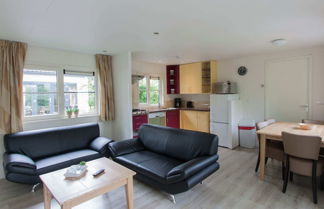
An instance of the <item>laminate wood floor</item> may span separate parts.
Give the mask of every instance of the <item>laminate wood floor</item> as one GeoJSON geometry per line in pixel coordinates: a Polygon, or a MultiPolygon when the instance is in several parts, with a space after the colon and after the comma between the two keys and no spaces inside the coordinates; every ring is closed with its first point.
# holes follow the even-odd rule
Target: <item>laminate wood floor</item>
{"type": "MultiPolygon", "coordinates": [[[[241,148],[233,150],[220,148],[219,152],[220,158],[220,169],[201,184],[199,184],[189,191],[181,194],[176,195],[176,204],[172,203],[165,194],[149,187],[135,180],[134,183],[134,200],[135,208],[162,209],[176,209],[180,208],[187,209],[229,209],[233,208],[248,209],[256,208],[265,209],[276,208],[280,209],[297,208],[303,209],[318,208],[324,208],[324,192],[319,191],[318,195],[319,201],[318,205],[312,204],[311,182],[310,178],[298,176],[294,176],[294,183],[289,182],[286,194],[281,193],[282,184],[281,175],[281,163],[270,160],[267,165],[267,171],[265,181],[260,181],[254,170],[257,157],[257,150],[253,150],[241,148]]],[[[34,194],[30,192],[31,186],[12,183],[5,180],[0,180],[0,209],[43,209],[43,202],[42,189],[38,189],[34,194]]],[[[127,209],[124,188],[120,188],[77,206],[76,209],[127,209]]],[[[53,199],[51,208],[58,209],[59,205],[53,199]]]]}

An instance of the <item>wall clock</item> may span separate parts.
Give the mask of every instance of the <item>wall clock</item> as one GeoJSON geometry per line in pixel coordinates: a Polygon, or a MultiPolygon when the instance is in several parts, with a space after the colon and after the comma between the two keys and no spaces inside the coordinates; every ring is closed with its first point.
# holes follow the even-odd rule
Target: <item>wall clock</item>
{"type": "Polygon", "coordinates": [[[238,74],[241,76],[243,76],[247,74],[248,69],[244,66],[240,66],[238,69],[238,74]]]}

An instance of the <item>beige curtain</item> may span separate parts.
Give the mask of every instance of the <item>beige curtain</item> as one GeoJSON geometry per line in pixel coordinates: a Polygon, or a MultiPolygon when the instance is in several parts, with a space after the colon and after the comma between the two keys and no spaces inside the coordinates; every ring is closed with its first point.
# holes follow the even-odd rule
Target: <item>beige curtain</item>
{"type": "Polygon", "coordinates": [[[115,119],[115,111],[114,100],[113,89],[112,68],[112,60],[111,56],[107,55],[96,54],[96,64],[98,71],[100,83],[100,99],[101,105],[100,118],[102,121],[113,120],[115,119]]]}
{"type": "Polygon", "coordinates": [[[8,41],[4,40],[0,40],[0,133],[12,133],[23,130],[23,124],[22,120],[23,116],[23,71],[24,63],[26,55],[27,48],[27,44],[24,43],[8,41]]]}

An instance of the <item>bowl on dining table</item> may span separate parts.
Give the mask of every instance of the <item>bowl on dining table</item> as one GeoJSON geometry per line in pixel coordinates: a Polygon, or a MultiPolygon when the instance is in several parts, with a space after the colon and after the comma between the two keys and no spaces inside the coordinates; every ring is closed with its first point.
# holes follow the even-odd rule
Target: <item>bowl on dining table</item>
{"type": "Polygon", "coordinates": [[[299,129],[306,130],[311,130],[311,126],[308,124],[303,123],[299,123],[298,126],[299,129]]]}

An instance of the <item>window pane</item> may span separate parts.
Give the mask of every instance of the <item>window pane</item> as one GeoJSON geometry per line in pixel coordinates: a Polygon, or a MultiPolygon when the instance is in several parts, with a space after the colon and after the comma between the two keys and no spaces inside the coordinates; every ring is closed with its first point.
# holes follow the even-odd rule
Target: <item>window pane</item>
{"type": "Polygon", "coordinates": [[[160,98],[160,80],[155,78],[151,78],[150,81],[150,104],[159,104],[160,98]]]}
{"type": "Polygon", "coordinates": [[[145,76],[143,79],[139,80],[138,85],[139,99],[139,103],[147,103],[147,81],[145,76]]]}
{"type": "Polygon", "coordinates": [[[150,104],[159,104],[159,91],[150,91],[150,104]]]}
{"type": "Polygon", "coordinates": [[[45,94],[29,93],[24,93],[24,115],[27,116],[42,115],[57,114],[58,112],[57,96],[56,93],[45,94]]]}
{"type": "Polygon", "coordinates": [[[95,78],[96,77],[87,75],[69,74],[65,74],[64,77],[64,92],[65,108],[71,107],[72,108],[76,108],[79,110],[79,114],[83,114],[94,113],[96,112],[96,101],[95,82],[95,78]]]}
{"type": "Polygon", "coordinates": [[[77,107],[79,110],[79,114],[95,113],[96,109],[95,105],[96,105],[95,99],[96,97],[95,93],[84,93],[80,92],[82,93],[65,93],[64,95],[65,101],[65,105],[66,107],[70,107],[72,108],[77,106],[77,107]]]}
{"type": "Polygon", "coordinates": [[[57,80],[56,71],[37,70],[29,69],[24,69],[23,79],[24,105],[24,115],[27,116],[57,114],[58,112],[57,95],[56,90],[57,92],[57,80]]]}
{"type": "Polygon", "coordinates": [[[94,76],[81,75],[77,75],[65,74],[64,77],[64,91],[67,92],[95,92],[95,81],[94,76]]]}

